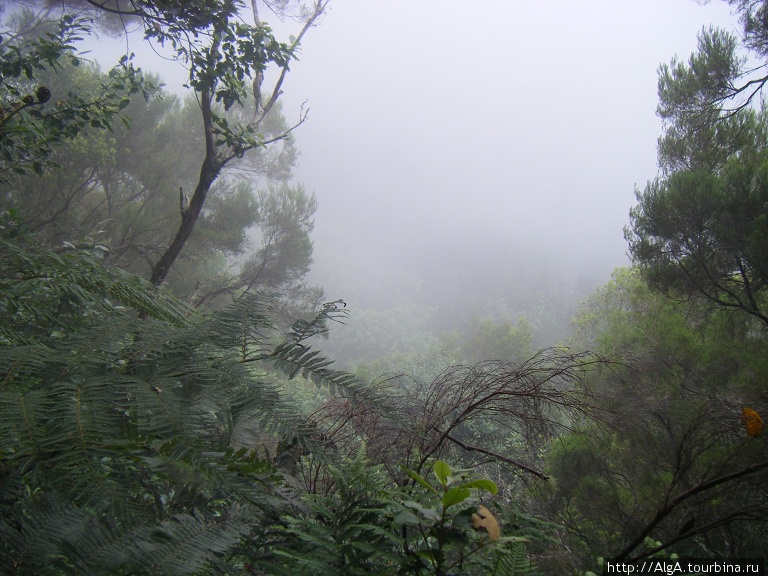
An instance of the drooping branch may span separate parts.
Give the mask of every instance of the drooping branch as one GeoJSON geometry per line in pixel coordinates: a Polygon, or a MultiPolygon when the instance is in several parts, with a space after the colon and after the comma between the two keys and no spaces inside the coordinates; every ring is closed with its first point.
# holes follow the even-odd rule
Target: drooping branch
{"type": "Polygon", "coordinates": [[[399,482],[401,469],[397,464],[402,464],[419,473],[435,456],[445,457],[446,450],[455,446],[467,452],[476,452],[544,479],[548,478],[547,474],[513,456],[503,455],[496,446],[483,447],[477,442],[470,443],[464,440],[467,428],[472,422],[495,423],[523,434],[527,432],[545,433],[562,424],[551,419],[550,412],[554,410],[580,414],[589,417],[593,411],[586,393],[575,385],[583,371],[609,362],[588,354],[577,354],[562,350],[548,349],[519,365],[500,362],[487,362],[474,366],[453,366],[429,384],[410,383],[402,376],[389,379],[390,397],[400,396],[399,408],[388,413],[367,405],[348,400],[328,402],[313,415],[313,420],[322,424],[326,434],[348,450],[354,451],[361,441],[365,443],[367,451],[385,464],[391,466],[393,479],[399,482]]]}
{"type": "Polygon", "coordinates": [[[730,277],[716,276],[709,265],[708,259],[704,259],[689,249],[689,253],[698,267],[692,272],[685,263],[685,258],[681,257],[676,258],[677,265],[689,280],[696,291],[709,300],[723,308],[743,311],[768,325],[768,316],[761,309],[754,295],[753,285],[740,259],[738,260],[739,278],[741,278],[741,286],[747,299],[747,302],[731,287],[727,283],[733,284],[730,277]],[[705,284],[699,281],[699,273],[703,273],[706,278],[705,284]]]}
{"type": "Polygon", "coordinates": [[[685,532],[648,550],[633,560],[637,560],[650,557],[673,546],[679,542],[692,538],[698,535],[703,534],[720,527],[726,526],[736,521],[743,520],[755,520],[757,515],[744,512],[735,512],[721,517],[685,532]]]}

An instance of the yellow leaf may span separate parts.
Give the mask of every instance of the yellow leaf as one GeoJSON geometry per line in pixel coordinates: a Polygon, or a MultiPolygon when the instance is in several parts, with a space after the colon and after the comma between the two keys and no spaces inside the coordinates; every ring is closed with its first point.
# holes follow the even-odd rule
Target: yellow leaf
{"type": "Polygon", "coordinates": [[[490,540],[495,541],[500,537],[500,528],[498,522],[490,511],[482,505],[479,505],[477,513],[472,513],[472,521],[475,529],[479,529],[484,528],[488,533],[490,540]]]}
{"type": "Polygon", "coordinates": [[[745,406],[742,411],[742,420],[744,421],[747,433],[750,437],[757,437],[762,433],[763,427],[763,423],[759,414],[754,410],[745,406]]]}

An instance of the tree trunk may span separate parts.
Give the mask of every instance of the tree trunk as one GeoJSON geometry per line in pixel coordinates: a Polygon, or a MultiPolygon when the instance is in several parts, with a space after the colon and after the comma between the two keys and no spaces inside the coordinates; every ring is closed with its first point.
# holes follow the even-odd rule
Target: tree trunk
{"type": "Polygon", "coordinates": [[[213,183],[219,175],[222,167],[217,158],[211,103],[212,97],[210,89],[203,89],[200,100],[205,134],[205,157],[202,164],[198,182],[188,206],[181,205],[181,223],[177,232],[171,243],[152,269],[150,281],[154,286],[159,286],[163,283],[175,261],[192,233],[204,205],[208,193],[213,183]]]}

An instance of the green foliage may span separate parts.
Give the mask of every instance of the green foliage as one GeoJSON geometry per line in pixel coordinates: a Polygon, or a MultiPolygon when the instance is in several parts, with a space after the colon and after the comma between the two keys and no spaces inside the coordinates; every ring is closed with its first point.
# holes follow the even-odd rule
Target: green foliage
{"type": "Polygon", "coordinates": [[[185,309],[184,305],[163,294],[153,294],[142,280],[119,269],[105,270],[101,261],[106,250],[102,245],[86,246],[79,250],[69,244],[61,254],[50,251],[31,251],[29,246],[3,240],[0,244],[0,269],[2,273],[0,280],[0,305],[6,317],[2,328],[6,343],[33,342],[53,334],[60,339],[79,329],[81,324],[114,311],[120,312],[131,306],[136,311],[170,321],[178,321],[185,309]]]}
{"type": "Polygon", "coordinates": [[[4,241],[0,245],[0,324],[2,328],[0,354],[0,506],[3,520],[0,524],[0,564],[4,573],[139,573],[172,574],[225,573],[261,544],[259,536],[265,510],[278,510],[284,500],[279,494],[280,476],[272,463],[257,454],[258,445],[239,446],[252,427],[300,437],[308,429],[267,373],[269,364],[280,367],[290,358],[292,375],[297,368],[316,382],[345,389],[351,381],[308,352],[304,339],[333,314],[326,308],[315,321],[297,327],[284,343],[272,325],[272,300],[263,294],[245,294],[220,313],[203,316],[139,278],[101,265],[98,248],[74,248],[59,254],[27,243],[4,241]]]}
{"type": "MultiPolygon", "coordinates": [[[[279,289],[317,299],[302,283],[311,262],[314,199],[300,186],[271,186],[260,193],[232,178],[212,187],[226,165],[243,174],[270,165],[265,156],[250,165],[244,154],[290,132],[273,114],[280,84],[268,102],[247,102],[246,92],[271,62],[286,72],[297,48],[276,41],[267,25],[246,26],[235,14],[242,2],[122,3],[116,10],[142,20],[147,38],[169,43],[187,63],[204,125],[202,143],[191,126],[196,106],[157,92],[143,103],[130,96],[155,90],[125,58],[106,76],[74,54],[77,36],[88,32],[86,21],[69,17],[39,24],[53,32],[0,45],[2,169],[14,178],[4,177],[0,243],[0,572],[16,574],[226,574],[261,569],[276,573],[445,573],[463,566],[487,573],[512,573],[522,566],[521,538],[500,538],[497,520],[474,496],[478,491],[497,492],[495,481],[456,474],[442,461],[435,462],[436,486],[421,478],[427,497],[393,483],[386,465],[373,465],[362,448],[345,462],[343,451],[364,444],[359,436],[337,446],[316,421],[306,422],[284,392],[294,378],[311,383],[338,402],[374,408],[399,423],[404,410],[386,394],[335,368],[308,344],[325,333],[329,322],[345,317],[343,301],[327,303],[315,317],[298,321],[283,335],[275,298],[252,288],[279,289]],[[230,257],[244,254],[248,227],[260,226],[262,246],[237,272],[196,297],[198,303],[223,292],[237,296],[220,310],[197,310],[159,288],[167,276],[184,296],[202,269],[219,276],[230,257]],[[302,467],[317,471],[311,493],[298,494],[302,467]],[[188,268],[173,266],[189,238],[188,268]],[[152,285],[132,273],[150,265],[152,285]],[[171,241],[167,231],[176,225],[180,213],[182,224],[171,241]],[[202,168],[188,159],[204,155],[202,168]]],[[[475,395],[483,406],[473,415],[457,406],[433,416],[442,427],[452,417],[450,430],[418,455],[420,471],[462,423],[483,412],[510,411],[491,381],[504,372],[483,369],[473,374],[459,398],[475,395]]],[[[272,164],[294,160],[290,149],[272,164]]],[[[432,392],[439,395],[449,383],[445,378],[432,392]]],[[[286,175],[285,165],[271,173],[286,175]]]]}
{"type": "MultiPolygon", "coordinates": [[[[294,337],[277,345],[271,353],[262,359],[270,362],[274,367],[287,374],[289,378],[293,378],[299,374],[319,386],[324,386],[334,393],[344,393],[354,396],[361,393],[368,393],[368,387],[352,374],[330,368],[332,361],[322,357],[320,353],[303,344],[304,337],[294,337]]],[[[327,317],[326,311],[322,311],[312,324],[318,321],[324,321],[327,317]]],[[[300,319],[296,324],[304,324],[300,319]]],[[[301,326],[302,332],[305,326],[301,326]]]]}
{"type": "Polygon", "coordinates": [[[768,324],[764,301],[768,269],[763,248],[768,237],[768,197],[766,193],[766,113],[742,105],[726,112],[723,108],[742,72],[742,62],[736,57],[736,37],[711,28],[700,35],[698,50],[686,64],[673,60],[671,66],[661,66],[659,84],[659,114],[665,121],[665,133],[659,143],[659,163],[665,174],[637,192],[638,205],[630,211],[631,224],[625,230],[633,262],[639,266],[648,282],[656,289],[685,298],[700,293],[716,306],[748,313],[768,324]]]}
{"type": "MultiPolygon", "coordinates": [[[[16,37],[15,42],[0,41],[0,160],[0,182],[12,180],[15,174],[43,174],[45,168],[57,165],[50,157],[56,146],[73,139],[87,127],[111,130],[113,121],[118,118],[128,122],[122,112],[130,102],[130,95],[142,93],[146,96],[155,88],[143,78],[140,70],[133,67],[128,56],[123,57],[120,62],[99,84],[93,94],[83,95],[75,93],[63,94],[51,86],[36,84],[37,78],[51,71],[59,71],[68,66],[78,67],[82,61],[75,54],[75,42],[88,32],[88,20],[66,16],[39,37],[25,38],[6,29],[0,29],[0,38],[16,37]]],[[[29,12],[22,12],[21,20],[32,17],[29,12]]]]}
{"type": "Polygon", "coordinates": [[[744,114],[718,121],[721,111],[716,104],[725,96],[734,79],[740,77],[742,64],[736,55],[737,39],[733,35],[717,29],[711,28],[700,33],[697,52],[692,55],[686,64],[675,58],[668,64],[660,66],[658,83],[659,101],[657,112],[665,124],[665,134],[659,141],[659,154],[660,166],[667,172],[682,170],[716,170],[722,166],[730,154],[746,146],[755,144],[754,125],[754,115],[744,114]]]}
{"type": "MultiPolygon", "coordinates": [[[[147,146],[127,146],[131,152],[153,149],[146,164],[126,170],[118,160],[124,147],[112,140],[94,148],[97,154],[82,154],[87,165],[69,166],[76,182],[63,195],[53,191],[56,202],[37,204],[50,213],[36,226],[47,227],[77,206],[76,223],[85,216],[91,221],[67,239],[111,231],[120,257],[128,255],[133,272],[138,270],[137,262],[150,266],[149,278],[154,285],[163,284],[201,217],[208,216],[208,232],[215,232],[212,243],[204,231],[197,244],[209,250],[199,269],[219,260],[219,274],[227,267],[222,262],[228,251],[240,252],[246,236],[242,232],[256,221],[255,207],[247,192],[229,195],[228,202],[206,203],[207,195],[225,167],[247,169],[246,153],[283,140],[289,151],[281,158],[294,163],[288,127],[279,128],[267,115],[279,109],[280,86],[299,43],[294,38],[289,45],[277,41],[266,24],[247,25],[238,15],[242,1],[218,3],[128,3],[110,8],[83,3],[84,11],[105,10],[142,20],[146,40],[171,45],[178,59],[189,67],[189,86],[196,92],[194,109],[202,116],[202,131],[173,140],[163,137],[178,124],[159,116],[166,134],[157,135],[156,124],[148,123],[147,146]],[[260,91],[265,69],[272,64],[282,70],[277,86],[263,105],[260,91]],[[231,236],[212,215],[212,207],[220,217],[236,216],[231,236]],[[176,167],[178,172],[167,179],[168,166],[176,167]],[[88,205],[78,202],[84,195],[94,202],[88,205]],[[148,170],[149,165],[161,172],[160,177],[148,170]],[[190,157],[199,162],[203,164],[188,166],[190,157]],[[147,204],[162,208],[157,214],[147,204]],[[248,91],[253,93],[252,105],[248,101],[248,91]],[[184,159],[175,164],[173,157],[184,159]],[[101,226],[109,222],[109,231],[101,226]]],[[[146,97],[148,88],[126,55],[104,83],[96,73],[86,80],[96,79],[95,96],[77,96],[83,85],[70,86],[74,108],[61,99],[55,104],[61,108],[49,118],[33,108],[58,91],[46,86],[37,89],[38,98],[24,96],[22,109],[15,102],[12,114],[2,117],[3,124],[23,113],[29,122],[16,132],[50,140],[43,153],[50,156],[52,143],[61,142],[61,127],[50,123],[57,117],[77,123],[65,136],[72,140],[84,127],[112,129],[112,119],[133,105],[130,96],[142,90],[146,97]],[[86,115],[78,102],[91,105],[86,115]]],[[[48,64],[49,83],[58,83],[61,75],[80,65],[81,60],[73,55],[78,33],[89,32],[83,21],[67,15],[62,6],[58,39],[59,55],[72,56],[64,66],[54,67],[56,60],[32,40],[29,44],[43,54],[38,60],[48,64]]],[[[285,266],[305,271],[310,263],[311,245],[306,239],[306,224],[294,234],[289,256],[297,260],[285,266]]],[[[241,279],[235,287],[231,281],[213,282],[200,299],[254,287],[256,279],[241,279]]],[[[3,146],[6,167],[24,175],[24,165],[11,152],[26,149],[20,140],[3,146]]],[[[6,66],[15,77],[26,71],[29,81],[36,61],[34,56],[20,55],[21,67],[6,66]]],[[[53,25],[45,19],[56,13],[50,8],[39,15],[23,12],[39,28],[53,25]]],[[[177,282],[197,287],[207,279],[192,278],[177,269],[177,282]]],[[[21,89],[4,81],[1,87],[12,96],[21,89]]],[[[28,161],[37,175],[44,175],[41,161],[28,161]]],[[[321,2],[303,30],[323,11],[321,2]]],[[[19,191],[14,191],[16,205],[25,205],[19,191]]],[[[302,296],[317,297],[317,291],[303,289],[302,296]]],[[[265,154],[261,155],[263,169],[271,168],[265,154]]],[[[285,178],[285,169],[271,171],[285,178]]]]}
{"type": "Polygon", "coordinates": [[[684,352],[689,357],[695,336],[685,325],[685,309],[673,301],[654,294],[648,287],[637,268],[620,268],[612,273],[610,282],[597,290],[584,302],[574,318],[574,331],[572,343],[596,350],[612,358],[621,357],[627,354],[643,354],[649,352],[660,352],[664,345],[684,352]]]}
{"type": "Polygon", "coordinates": [[[409,488],[399,487],[388,478],[382,466],[372,464],[362,447],[353,457],[344,459],[338,464],[328,463],[325,467],[324,490],[302,496],[303,504],[273,527],[274,550],[261,562],[262,569],[269,574],[488,574],[508,575],[533,573],[533,569],[525,554],[525,538],[501,537],[498,522],[477,497],[478,492],[497,493],[497,487],[490,479],[472,478],[470,471],[453,472],[446,462],[436,461],[433,468],[437,483],[433,484],[415,472],[407,471],[414,484],[409,488]]]}
{"type": "Polygon", "coordinates": [[[765,152],[757,154],[743,154],[728,161],[719,174],[699,172],[678,172],[665,179],[649,184],[644,193],[638,195],[639,204],[631,212],[632,228],[627,234],[633,259],[639,263],[652,286],[683,295],[702,294],[715,304],[724,308],[744,311],[767,323],[763,293],[768,281],[768,264],[763,247],[768,236],[767,190],[768,162],[765,152]]]}
{"type": "Polygon", "coordinates": [[[284,516],[275,536],[278,540],[272,556],[262,564],[267,574],[326,575],[393,574],[397,567],[399,538],[389,525],[389,514],[392,504],[386,476],[379,466],[372,465],[365,457],[364,451],[360,450],[356,456],[337,465],[329,464],[325,470],[334,489],[328,494],[307,494],[302,497],[303,508],[294,515],[284,516]]]}
{"type": "MultiPolygon", "coordinates": [[[[108,263],[147,277],[169,242],[179,217],[180,192],[194,189],[199,157],[205,152],[197,135],[199,107],[193,97],[183,101],[162,91],[149,101],[135,100],[123,111],[131,117],[131,129],[117,124],[110,133],[86,127],[68,146],[55,149],[49,158],[61,167],[42,176],[21,177],[1,188],[8,206],[23,214],[25,223],[50,247],[89,238],[109,248],[108,263]]],[[[260,190],[244,178],[222,178],[214,185],[192,235],[168,277],[168,284],[178,296],[194,299],[194,303],[221,306],[238,291],[246,288],[283,292],[288,300],[298,303],[292,314],[303,313],[317,305],[320,296],[303,282],[312,260],[313,245],[310,239],[316,202],[300,185],[269,185],[260,190]]],[[[295,155],[291,143],[281,148],[252,154],[237,163],[238,170],[252,179],[264,174],[287,178],[295,155]]],[[[84,95],[94,93],[105,77],[94,66],[83,65],[46,78],[46,84],[84,95]]],[[[288,128],[275,106],[263,134],[281,133],[288,128]]]]}
{"type": "MultiPolygon", "coordinates": [[[[220,312],[204,315],[124,269],[161,252],[170,215],[188,210],[177,189],[196,168],[183,161],[203,150],[188,128],[189,111],[172,98],[132,103],[130,96],[150,87],[124,57],[120,69],[104,75],[74,55],[74,43],[88,28],[85,21],[65,16],[57,23],[39,22],[51,31],[36,39],[15,35],[14,44],[0,44],[2,169],[6,174],[33,171],[43,179],[4,178],[0,237],[0,572],[18,574],[216,574],[242,570],[264,545],[262,528],[292,497],[268,451],[281,434],[307,442],[312,431],[282,394],[281,383],[297,374],[346,394],[363,394],[363,386],[350,376],[333,370],[304,342],[332,315],[329,307],[282,338],[275,325],[274,297],[247,291],[220,312]],[[136,113],[138,131],[129,132],[126,112],[136,113]],[[45,166],[62,166],[63,174],[47,174],[45,166]],[[287,371],[282,380],[272,372],[283,368],[287,371]],[[116,117],[124,118],[123,126],[111,126],[116,117]],[[46,240],[29,229],[50,233],[46,240]],[[169,173],[169,163],[184,175],[169,173]]],[[[239,60],[227,69],[234,77],[191,76],[209,96],[208,107],[219,153],[205,178],[208,188],[223,165],[262,142],[254,127],[243,127],[210,108],[210,100],[220,101],[225,109],[244,100],[244,75],[272,61],[287,67],[288,49],[270,40],[268,28],[232,24],[233,3],[217,8],[185,5],[185,24],[173,25],[176,7],[145,5],[151,23],[178,39],[192,31],[209,37],[209,64],[221,72],[222,55],[239,60]],[[197,13],[214,19],[191,23],[197,13]]],[[[242,250],[245,229],[259,219],[259,207],[249,188],[227,187],[205,208],[200,250],[214,255],[242,250]]],[[[284,192],[295,212],[291,232],[302,241],[282,251],[300,250],[293,281],[307,270],[313,201],[301,190],[284,192]]],[[[265,193],[261,203],[273,237],[280,234],[280,210],[265,193]]],[[[207,50],[195,41],[182,47],[191,57],[207,50]]]]}
{"type": "Polygon", "coordinates": [[[758,322],[746,315],[735,315],[711,307],[706,300],[695,299],[682,304],[650,290],[637,269],[616,270],[610,283],[592,295],[577,316],[576,340],[618,361],[608,370],[597,370],[586,375],[586,383],[605,412],[599,423],[586,423],[551,443],[548,470],[556,481],[546,498],[551,509],[570,531],[569,548],[585,569],[599,556],[640,557],[673,551],[686,555],[723,555],[736,548],[743,555],[764,553],[764,542],[758,522],[768,512],[764,488],[765,462],[763,440],[751,441],[741,423],[741,405],[761,406],[766,374],[764,334],[758,322]],[[682,530],[695,517],[694,529],[682,530]]]}
{"type": "Polygon", "coordinates": [[[133,5],[132,13],[143,19],[145,38],[163,44],[170,44],[181,61],[187,63],[189,70],[188,86],[195,90],[205,102],[203,108],[208,110],[209,118],[205,118],[206,125],[213,133],[216,158],[211,160],[215,166],[214,180],[219,170],[231,160],[242,157],[248,151],[264,145],[256,123],[230,123],[229,119],[211,108],[212,103],[220,103],[226,112],[236,105],[244,105],[253,76],[261,75],[270,63],[287,70],[289,63],[295,59],[295,46],[277,41],[266,24],[248,25],[238,15],[238,10],[244,6],[242,1],[219,3],[202,2],[182,7],[178,5],[152,4],[133,5]],[[195,32],[190,38],[190,29],[195,32]]]}
{"type": "MultiPolygon", "coordinates": [[[[228,13],[217,14],[211,24],[211,36],[213,41],[207,46],[188,48],[187,44],[175,43],[176,51],[190,63],[189,85],[198,92],[211,91],[217,103],[222,103],[224,110],[228,110],[235,104],[241,104],[246,98],[246,82],[254,73],[263,72],[270,62],[285,67],[295,55],[289,45],[277,41],[267,25],[252,26],[237,20],[237,12],[233,9],[228,13]]],[[[259,144],[258,140],[251,141],[246,127],[236,127],[242,143],[235,144],[239,139],[237,134],[229,129],[229,125],[223,117],[216,117],[218,144],[230,147],[238,157],[242,155],[243,145],[253,147],[259,144]]],[[[158,34],[157,29],[147,29],[148,38],[158,34]]],[[[167,33],[160,32],[160,38],[168,38],[167,33]]]]}
{"type": "Polygon", "coordinates": [[[517,537],[502,537],[498,521],[476,495],[480,490],[496,496],[498,489],[494,482],[485,478],[472,478],[467,471],[452,471],[449,464],[437,459],[431,468],[438,484],[433,484],[413,470],[407,470],[408,476],[415,482],[414,486],[427,490],[427,502],[411,499],[401,501],[401,510],[394,518],[395,525],[402,526],[405,537],[406,563],[404,567],[406,574],[424,574],[447,575],[459,570],[463,573],[472,574],[479,570],[485,573],[500,574],[514,574],[523,565],[514,561],[514,555],[522,554],[520,545],[528,539],[517,537]],[[439,504],[427,503],[435,497],[439,504]]]}
{"type": "Polygon", "coordinates": [[[249,258],[243,266],[241,274],[243,284],[260,286],[277,291],[282,291],[301,282],[311,266],[313,245],[309,236],[314,226],[313,217],[317,206],[315,197],[306,193],[303,186],[282,184],[278,187],[271,186],[266,190],[259,191],[256,197],[256,204],[259,217],[258,227],[261,238],[261,245],[249,258]]]}
{"type": "Polygon", "coordinates": [[[498,321],[488,318],[475,318],[463,329],[448,336],[448,344],[457,349],[456,353],[462,362],[472,364],[488,360],[501,360],[515,362],[521,362],[533,355],[533,348],[532,344],[533,330],[529,322],[525,319],[520,319],[515,323],[508,321],[498,321]]]}
{"type": "Polygon", "coordinates": [[[764,58],[768,53],[768,20],[766,12],[767,8],[764,3],[751,0],[729,0],[729,4],[736,7],[736,9],[740,15],[744,30],[743,38],[746,46],[764,58]]]}

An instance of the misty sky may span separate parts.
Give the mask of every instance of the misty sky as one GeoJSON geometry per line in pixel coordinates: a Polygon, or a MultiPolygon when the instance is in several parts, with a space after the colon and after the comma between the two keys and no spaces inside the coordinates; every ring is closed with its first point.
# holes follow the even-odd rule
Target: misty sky
{"type": "Polygon", "coordinates": [[[311,121],[296,134],[302,155],[297,177],[318,194],[320,207],[317,220],[318,262],[323,248],[321,241],[343,225],[347,229],[333,248],[379,244],[389,257],[410,260],[416,251],[453,251],[473,242],[480,248],[513,246],[523,251],[556,253],[566,262],[595,266],[605,275],[627,261],[623,232],[636,187],[656,176],[656,141],[662,125],[655,115],[657,67],[677,53],[685,59],[695,47],[697,31],[712,22],[737,32],[737,23],[725,1],[702,6],[692,0],[512,1],[336,1],[320,27],[311,32],[285,94],[287,114],[308,97],[311,121]]]}
{"type": "MultiPolygon", "coordinates": [[[[284,112],[289,121],[297,119],[302,102],[308,99],[309,121],[295,133],[301,156],[295,178],[317,194],[314,279],[325,287],[329,299],[341,297],[362,306],[366,294],[375,298],[471,283],[480,270],[488,270],[487,283],[547,268],[559,269],[592,287],[605,283],[612,269],[627,263],[623,231],[636,189],[657,175],[656,144],[662,126],[655,114],[657,67],[677,54],[685,60],[696,45],[696,33],[711,22],[736,33],[739,27],[727,3],[717,0],[703,6],[692,0],[487,0],[476,2],[445,0],[333,0],[328,15],[306,36],[299,62],[294,64],[284,88],[284,112]]],[[[159,69],[156,62],[143,65],[160,73],[172,89],[183,82],[183,70],[159,69]]],[[[299,28],[293,22],[272,24],[285,37],[299,28]]],[[[130,49],[139,52],[139,39],[132,40],[130,49]]]]}

